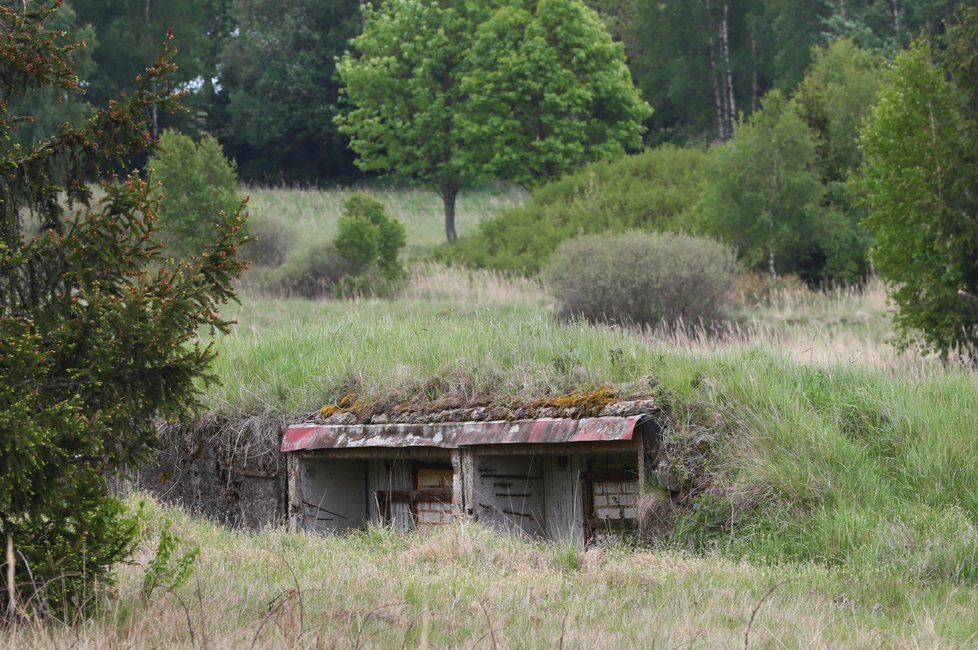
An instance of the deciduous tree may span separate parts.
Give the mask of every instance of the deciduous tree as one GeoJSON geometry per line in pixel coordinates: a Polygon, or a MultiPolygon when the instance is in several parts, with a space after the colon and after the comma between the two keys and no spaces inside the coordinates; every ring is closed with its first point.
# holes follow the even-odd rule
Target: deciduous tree
{"type": "Polygon", "coordinates": [[[455,241],[455,202],[460,190],[490,176],[527,183],[563,172],[576,164],[618,152],[637,143],[641,120],[650,112],[630,83],[621,48],[614,45],[595,14],[578,0],[538,0],[480,3],[457,0],[423,3],[406,0],[385,0],[377,10],[364,5],[365,28],[339,66],[351,110],[339,120],[362,169],[379,171],[435,189],[444,201],[446,238],[455,241]]]}
{"type": "Polygon", "coordinates": [[[531,186],[542,179],[552,179],[593,160],[614,158],[641,145],[642,121],[652,113],[634,88],[621,45],[615,44],[595,13],[577,0],[541,0],[524,7],[516,3],[497,9],[490,18],[479,26],[467,57],[465,75],[461,84],[465,102],[463,114],[466,148],[458,154],[471,166],[482,169],[491,176],[531,186]]]}
{"type": "Polygon", "coordinates": [[[861,135],[864,162],[854,187],[862,194],[870,210],[865,224],[875,237],[871,255],[881,275],[894,284],[891,295],[897,306],[895,322],[907,336],[921,334],[928,345],[946,354],[954,347],[974,349],[978,342],[978,180],[975,176],[978,160],[978,60],[974,44],[978,34],[978,9],[963,10],[960,20],[948,29],[946,50],[941,64],[933,61],[931,48],[922,41],[898,56],[861,135]]]}
{"type": "Polygon", "coordinates": [[[823,192],[814,135],[803,121],[793,112],[778,91],[770,93],[762,109],[739,125],[734,138],[716,151],[713,163],[707,172],[703,196],[697,210],[701,229],[734,244],[746,266],[767,270],[773,277],[780,273],[797,272],[814,243],[818,241],[816,225],[819,221],[823,192]]]}

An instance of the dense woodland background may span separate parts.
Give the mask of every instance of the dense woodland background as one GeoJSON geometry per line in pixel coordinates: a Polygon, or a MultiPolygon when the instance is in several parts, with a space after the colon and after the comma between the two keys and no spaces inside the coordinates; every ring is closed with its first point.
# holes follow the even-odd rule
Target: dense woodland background
{"type": "MultiPolygon", "coordinates": [[[[335,63],[362,27],[360,2],[353,0],[68,0],[55,17],[72,38],[83,38],[88,46],[75,54],[86,95],[57,105],[47,97],[35,97],[36,126],[24,138],[48,135],[65,119],[78,123],[93,109],[132,85],[134,77],[153,59],[167,30],[173,30],[179,69],[172,83],[187,92],[188,113],[158,116],[157,129],[174,127],[196,138],[204,132],[214,134],[237,164],[242,181],[321,183],[348,182],[362,176],[332,118],[344,110],[335,63]]],[[[887,60],[917,37],[939,35],[945,21],[961,3],[955,0],[748,0],[734,3],[727,0],[588,0],[588,4],[600,14],[615,39],[622,42],[635,83],[655,112],[647,122],[646,144],[706,144],[731,138],[738,116],[753,114],[772,89],[793,96],[811,65],[814,48],[843,37],[872,55],[887,60]]]]}

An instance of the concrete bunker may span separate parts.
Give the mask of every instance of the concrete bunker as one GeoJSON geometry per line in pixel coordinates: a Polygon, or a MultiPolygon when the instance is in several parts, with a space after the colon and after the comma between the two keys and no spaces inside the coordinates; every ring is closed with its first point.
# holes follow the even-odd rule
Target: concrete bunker
{"type": "Polygon", "coordinates": [[[659,429],[648,414],[576,419],[545,418],[511,421],[416,424],[306,424],[289,427],[281,447],[287,458],[289,529],[337,533],[376,522],[403,531],[434,527],[462,518],[484,522],[503,531],[518,532],[527,536],[587,543],[606,535],[629,534],[637,525],[637,502],[645,482],[646,467],[653,467],[659,446],[659,429]]]}

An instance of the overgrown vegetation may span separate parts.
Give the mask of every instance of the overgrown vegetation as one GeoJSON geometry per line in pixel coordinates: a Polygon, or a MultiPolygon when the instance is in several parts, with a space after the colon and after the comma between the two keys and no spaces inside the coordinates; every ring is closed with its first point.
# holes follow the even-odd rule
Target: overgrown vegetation
{"type": "Polygon", "coordinates": [[[155,550],[151,535],[131,563],[120,568],[119,595],[99,618],[83,626],[49,626],[29,621],[0,631],[1,644],[29,648],[134,645],[304,648],[317,645],[344,647],[456,647],[485,646],[541,648],[554,646],[600,648],[663,646],[742,647],[821,644],[837,647],[967,647],[976,632],[976,591],[970,587],[914,584],[877,573],[854,577],[846,572],[810,563],[763,566],[663,549],[652,552],[619,546],[585,550],[512,538],[475,526],[451,526],[426,535],[401,535],[379,527],[335,538],[273,529],[259,532],[233,531],[147,501],[145,506],[149,531],[165,529],[167,520],[186,546],[202,549],[196,570],[187,583],[144,600],[140,593],[155,550]]]}
{"type": "Polygon", "coordinates": [[[583,317],[591,321],[658,326],[681,323],[708,324],[721,316],[731,297],[730,293],[739,270],[732,250],[714,241],[680,234],[627,232],[619,235],[588,235],[564,242],[554,254],[544,274],[548,286],[557,301],[559,314],[566,317],[583,317]]]}
{"type": "Polygon", "coordinates": [[[342,205],[342,213],[338,220],[334,240],[306,247],[288,257],[285,262],[266,275],[273,292],[309,298],[325,297],[346,298],[370,296],[393,297],[402,287],[405,272],[399,255],[406,243],[406,230],[399,221],[388,214],[383,203],[363,192],[348,194],[342,205]]]}
{"type": "Polygon", "coordinates": [[[675,231],[689,228],[688,214],[702,191],[703,171],[710,155],[704,150],[661,147],[608,162],[597,162],[539,188],[523,206],[512,208],[493,218],[482,221],[476,234],[459,240],[454,247],[441,247],[434,256],[440,260],[475,267],[534,274],[546,266],[549,257],[563,241],[585,233],[618,232],[633,229],[652,231],[675,231]]]}

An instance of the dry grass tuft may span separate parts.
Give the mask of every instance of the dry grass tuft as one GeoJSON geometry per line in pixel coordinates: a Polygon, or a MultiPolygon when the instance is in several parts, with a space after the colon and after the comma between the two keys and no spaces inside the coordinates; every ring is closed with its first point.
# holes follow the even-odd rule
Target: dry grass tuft
{"type": "Polygon", "coordinates": [[[645,541],[651,543],[669,538],[679,512],[678,508],[668,493],[661,491],[646,491],[639,499],[637,506],[638,510],[638,528],[640,537],[645,541]]]}
{"type": "Polygon", "coordinates": [[[428,262],[412,265],[408,283],[401,297],[402,301],[429,302],[437,303],[450,302],[466,306],[483,305],[528,305],[552,310],[552,301],[539,281],[518,275],[507,275],[495,271],[466,269],[428,262]]]}

